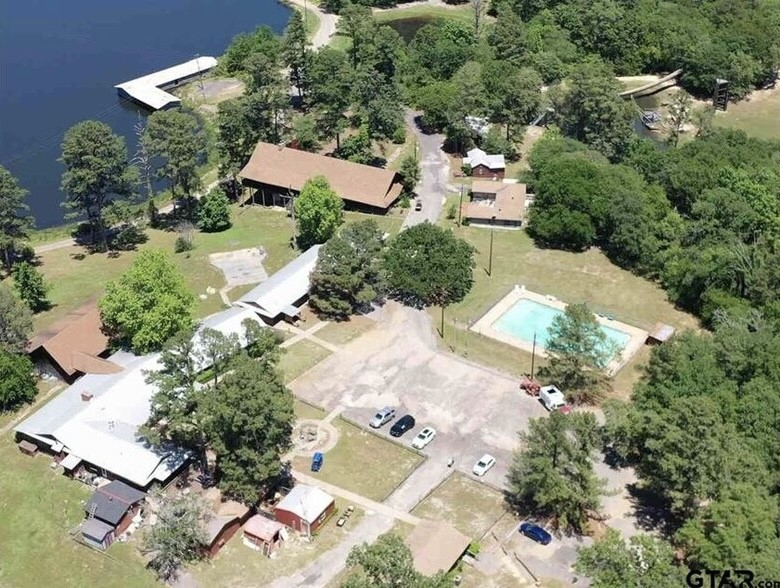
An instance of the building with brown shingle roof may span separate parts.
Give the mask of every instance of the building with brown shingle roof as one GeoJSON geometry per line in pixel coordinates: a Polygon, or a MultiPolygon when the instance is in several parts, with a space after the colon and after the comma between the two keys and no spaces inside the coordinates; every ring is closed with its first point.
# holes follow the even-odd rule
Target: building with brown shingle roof
{"type": "Polygon", "coordinates": [[[243,185],[255,191],[252,198],[254,202],[270,205],[287,205],[291,195],[297,195],[307,181],[317,176],[325,177],[334,191],[341,197],[350,208],[384,214],[400,196],[402,188],[398,176],[394,171],[356,163],[268,143],[259,142],[249,161],[239,174],[243,185]]]}
{"type": "Polygon", "coordinates": [[[120,372],[122,368],[104,358],[108,348],[108,339],[101,330],[102,324],[97,306],[94,302],[82,306],[48,329],[38,334],[28,346],[28,352],[40,373],[54,374],[70,383],[83,374],[111,374],[120,372]]]}
{"type": "Polygon", "coordinates": [[[472,194],[471,201],[462,206],[462,217],[468,220],[469,224],[514,228],[519,228],[522,224],[525,212],[526,198],[526,185],[521,183],[484,180],[475,180],[472,185],[472,194]]]}

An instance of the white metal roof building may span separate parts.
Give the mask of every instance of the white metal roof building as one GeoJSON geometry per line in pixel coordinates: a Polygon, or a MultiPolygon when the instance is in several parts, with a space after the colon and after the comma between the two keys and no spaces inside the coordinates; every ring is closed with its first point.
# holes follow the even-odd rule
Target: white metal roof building
{"type": "Polygon", "coordinates": [[[279,517],[279,511],[285,511],[294,515],[311,525],[325,512],[334,501],[334,498],[318,487],[299,484],[292,488],[289,493],[274,507],[278,519],[279,517]]]}
{"type": "MultiPolygon", "coordinates": [[[[121,478],[144,489],[156,481],[165,482],[182,466],[189,456],[186,451],[174,446],[155,448],[138,436],[138,429],[149,419],[151,398],[156,391],[155,386],[146,382],[147,372],[160,368],[158,353],[139,357],[121,350],[110,357],[111,361],[122,367],[122,372],[107,375],[89,374],[85,375],[13,429],[19,435],[46,445],[55,453],[64,453],[68,456],[61,464],[71,471],[83,461],[115,477],[121,478]]],[[[226,334],[237,333],[242,346],[246,345],[242,323],[247,318],[262,324],[251,311],[238,308],[232,308],[206,318],[199,330],[209,327],[226,334]]],[[[199,369],[210,367],[206,360],[199,369]]]]}
{"type": "Polygon", "coordinates": [[[243,296],[236,304],[252,310],[271,322],[278,320],[283,315],[290,317],[297,316],[299,309],[294,305],[308,294],[310,286],[310,275],[316,264],[321,245],[315,245],[310,248],[258,286],[243,296]]]}
{"type": "Polygon", "coordinates": [[[180,103],[180,99],[160,88],[174,86],[213,68],[217,65],[217,61],[214,57],[203,56],[120,84],[115,86],[119,94],[133,99],[152,109],[157,110],[180,103]]]}
{"type": "Polygon", "coordinates": [[[482,165],[492,170],[505,169],[505,158],[503,154],[494,154],[490,155],[478,148],[473,148],[467,152],[467,157],[463,158],[463,163],[469,165],[473,168],[482,165]]]}

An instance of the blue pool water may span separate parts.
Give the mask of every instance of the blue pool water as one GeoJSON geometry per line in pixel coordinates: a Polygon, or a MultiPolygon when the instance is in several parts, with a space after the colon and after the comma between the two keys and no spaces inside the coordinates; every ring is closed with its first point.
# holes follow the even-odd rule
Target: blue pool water
{"type": "MultiPolygon", "coordinates": [[[[493,323],[493,327],[499,331],[531,344],[536,333],[536,344],[546,348],[549,336],[548,332],[556,316],[563,314],[561,310],[527,299],[521,299],[493,323]]],[[[602,325],[601,328],[609,340],[614,343],[618,350],[622,351],[632,337],[624,331],[602,325]]]]}

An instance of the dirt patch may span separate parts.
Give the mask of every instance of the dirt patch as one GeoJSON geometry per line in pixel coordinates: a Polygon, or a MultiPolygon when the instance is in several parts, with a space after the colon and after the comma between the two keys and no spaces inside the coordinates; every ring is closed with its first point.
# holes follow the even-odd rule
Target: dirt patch
{"type": "Polygon", "coordinates": [[[223,272],[227,288],[248,284],[256,284],[266,280],[268,275],[264,268],[263,263],[267,256],[266,251],[260,247],[217,253],[209,255],[209,262],[223,272]]]}

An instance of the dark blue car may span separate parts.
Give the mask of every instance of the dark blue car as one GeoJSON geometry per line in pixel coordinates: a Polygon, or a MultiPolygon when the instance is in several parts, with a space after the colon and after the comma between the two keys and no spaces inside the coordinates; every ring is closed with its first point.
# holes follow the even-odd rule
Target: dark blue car
{"type": "Polygon", "coordinates": [[[552,536],[540,526],[533,523],[524,523],[520,525],[520,532],[531,539],[543,545],[549,544],[552,540],[552,536]]]}

